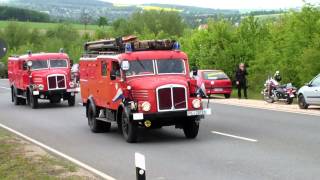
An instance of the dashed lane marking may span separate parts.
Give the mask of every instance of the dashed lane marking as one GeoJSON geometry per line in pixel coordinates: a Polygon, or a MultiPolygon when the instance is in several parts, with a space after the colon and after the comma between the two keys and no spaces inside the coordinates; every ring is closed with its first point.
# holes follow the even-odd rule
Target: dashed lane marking
{"type": "Polygon", "coordinates": [[[220,135],[229,137],[238,139],[252,142],[258,142],[258,140],[244,137],[234,135],[220,132],[215,131],[211,131],[211,133],[220,135]]]}

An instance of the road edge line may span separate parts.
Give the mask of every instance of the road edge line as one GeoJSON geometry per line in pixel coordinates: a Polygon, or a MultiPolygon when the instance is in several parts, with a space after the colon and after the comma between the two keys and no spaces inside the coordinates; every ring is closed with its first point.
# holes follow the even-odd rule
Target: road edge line
{"type": "Polygon", "coordinates": [[[80,161],[65,154],[59,151],[44,144],[38,141],[23,134],[11,128],[0,123],[0,127],[1,127],[6,130],[17,135],[26,140],[34,144],[43,148],[48,151],[61,157],[81,167],[98,176],[107,180],[116,180],[116,179],[94,168],[80,161]]]}

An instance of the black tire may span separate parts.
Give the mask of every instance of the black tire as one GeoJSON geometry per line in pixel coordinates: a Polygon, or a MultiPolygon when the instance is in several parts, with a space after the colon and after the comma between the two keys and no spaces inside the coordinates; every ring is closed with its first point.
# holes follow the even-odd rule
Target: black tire
{"type": "Polygon", "coordinates": [[[18,97],[19,103],[21,105],[26,105],[26,99],[18,97]]]}
{"type": "Polygon", "coordinates": [[[11,88],[11,102],[14,102],[14,90],[15,89],[11,88]]]}
{"type": "Polygon", "coordinates": [[[38,97],[33,95],[33,94],[31,91],[29,94],[29,98],[30,102],[29,103],[32,109],[37,109],[38,107],[38,97]]]}
{"type": "Polygon", "coordinates": [[[193,139],[197,137],[199,130],[200,121],[200,117],[196,116],[196,117],[187,118],[189,119],[184,123],[183,130],[186,138],[191,139],[193,139]]]}
{"type": "Polygon", "coordinates": [[[75,95],[73,96],[70,95],[68,99],[68,105],[70,106],[74,106],[75,104],[75,95]]]}
{"type": "Polygon", "coordinates": [[[111,125],[111,123],[109,123],[97,120],[96,118],[97,112],[94,112],[94,109],[92,105],[89,105],[88,110],[88,124],[89,126],[91,131],[95,133],[105,132],[110,131],[111,125]]]}
{"type": "Polygon", "coordinates": [[[12,89],[12,97],[14,105],[19,105],[20,103],[18,96],[17,98],[16,90],[14,89],[12,89]]]}
{"type": "Polygon", "coordinates": [[[138,136],[138,129],[137,125],[132,122],[134,121],[130,121],[130,119],[124,111],[123,111],[121,115],[121,128],[124,139],[129,143],[132,143],[137,142],[138,136]]]}
{"type": "Polygon", "coordinates": [[[229,94],[224,94],[224,96],[227,100],[228,99],[232,96],[229,94]]]}
{"type": "Polygon", "coordinates": [[[298,102],[300,109],[307,109],[309,106],[309,104],[307,104],[303,95],[299,95],[298,100],[298,102]]]}
{"type": "Polygon", "coordinates": [[[264,101],[265,101],[269,103],[274,103],[275,102],[274,98],[270,96],[267,90],[264,90],[263,93],[263,97],[264,101]]]}
{"type": "Polygon", "coordinates": [[[288,97],[286,101],[286,105],[287,104],[289,105],[293,103],[293,98],[289,97],[288,97]]]}

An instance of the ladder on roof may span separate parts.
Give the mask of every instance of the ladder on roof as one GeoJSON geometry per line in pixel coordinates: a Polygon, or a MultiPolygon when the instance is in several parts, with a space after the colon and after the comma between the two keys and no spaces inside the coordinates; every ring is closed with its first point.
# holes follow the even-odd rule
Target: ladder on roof
{"type": "Polygon", "coordinates": [[[126,51],[126,46],[130,45],[131,51],[138,51],[159,50],[171,50],[175,48],[175,45],[176,41],[174,40],[144,40],[140,41],[136,36],[129,36],[125,37],[122,37],[110,39],[101,40],[89,42],[85,43],[84,49],[87,54],[113,54],[122,53],[126,51]]]}

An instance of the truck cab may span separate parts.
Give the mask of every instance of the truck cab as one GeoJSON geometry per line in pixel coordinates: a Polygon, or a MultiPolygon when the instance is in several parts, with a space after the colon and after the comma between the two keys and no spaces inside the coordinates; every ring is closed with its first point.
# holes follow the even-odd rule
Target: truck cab
{"type": "Polygon", "coordinates": [[[124,137],[127,142],[136,142],[138,137],[138,128],[159,128],[174,125],[178,128],[183,128],[186,138],[195,138],[198,133],[200,120],[207,114],[211,113],[210,109],[204,109],[200,98],[196,92],[197,90],[196,81],[189,76],[189,69],[188,58],[186,54],[179,50],[179,46],[177,42],[173,41],[148,41],[128,40],[124,38],[119,44],[114,40],[109,40],[90,42],[86,44],[86,55],[80,59],[80,83],[82,100],[85,107],[89,126],[93,132],[105,131],[109,130],[112,122],[116,122],[124,137]]]}
{"type": "Polygon", "coordinates": [[[39,53],[33,54],[29,51],[28,54],[20,56],[11,56],[8,60],[8,76],[10,84],[12,97],[12,102],[16,105],[20,105],[28,104],[34,109],[38,107],[38,99],[50,100],[50,103],[58,103],[62,100],[67,100],[69,106],[75,106],[75,94],[79,91],[76,88],[75,84],[71,78],[70,65],[70,61],[68,55],[62,52],[58,53],[39,53]]]}

